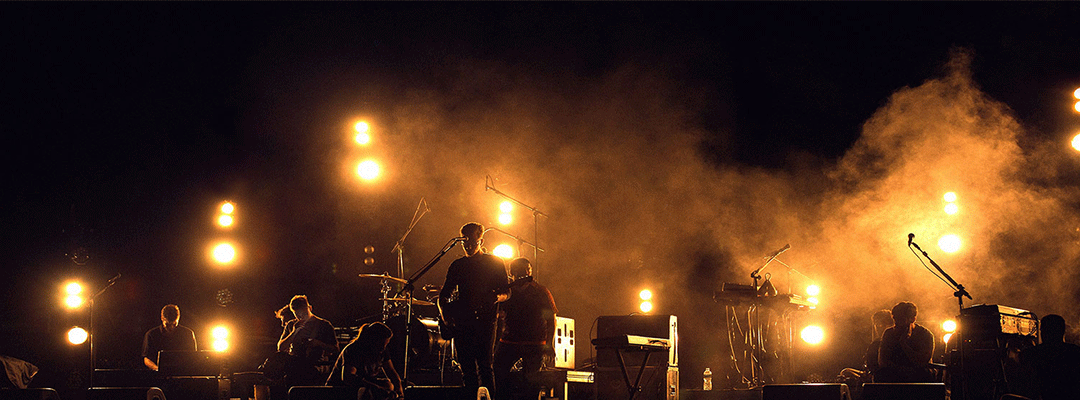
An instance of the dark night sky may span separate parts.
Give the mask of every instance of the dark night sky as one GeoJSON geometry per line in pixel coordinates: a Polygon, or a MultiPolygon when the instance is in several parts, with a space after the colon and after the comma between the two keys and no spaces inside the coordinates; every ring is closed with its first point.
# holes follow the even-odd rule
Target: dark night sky
{"type": "MultiPolygon", "coordinates": [[[[0,124],[9,143],[3,199],[6,251],[0,260],[11,274],[2,287],[10,294],[0,318],[15,322],[2,332],[22,344],[27,330],[64,328],[61,318],[36,318],[58,312],[46,294],[62,276],[81,275],[99,284],[119,272],[126,277],[101,301],[103,329],[138,335],[153,323],[162,302],[186,303],[194,320],[207,323],[211,315],[226,314],[208,301],[220,284],[233,286],[237,305],[263,317],[298,292],[354,293],[373,290],[373,284],[335,278],[336,270],[298,274],[287,265],[356,265],[350,236],[341,236],[354,223],[366,242],[389,248],[402,233],[416,200],[411,191],[364,209],[367,214],[348,218],[306,209],[302,194],[312,195],[310,207],[331,207],[345,196],[320,174],[333,162],[319,157],[335,153],[325,131],[358,115],[386,115],[405,106],[416,90],[452,94],[459,81],[485,80],[492,63],[540,82],[563,82],[548,88],[554,96],[570,98],[629,64],[659,72],[697,130],[696,154],[709,165],[798,174],[800,169],[836,162],[856,143],[864,123],[898,90],[943,74],[951,53],[962,47],[972,52],[972,79],[987,95],[1007,105],[1032,137],[1065,137],[1080,117],[1068,111],[1071,90],[1080,84],[1080,41],[1074,33],[1080,10],[1076,3],[741,3],[242,3],[7,3],[0,5],[0,28],[3,118],[0,124]],[[259,272],[208,272],[198,248],[216,233],[208,221],[218,200],[244,198],[245,227],[235,233],[264,243],[248,260],[266,269],[259,272]],[[81,246],[92,256],[84,267],[67,260],[81,246]],[[354,110],[334,108],[352,102],[354,110]]],[[[410,240],[427,241],[409,261],[415,268],[468,216],[465,212],[448,217],[449,229],[410,240]]],[[[323,312],[342,324],[371,310],[322,296],[323,312]]],[[[115,343],[106,357],[125,359],[129,348],[115,343]]]]}

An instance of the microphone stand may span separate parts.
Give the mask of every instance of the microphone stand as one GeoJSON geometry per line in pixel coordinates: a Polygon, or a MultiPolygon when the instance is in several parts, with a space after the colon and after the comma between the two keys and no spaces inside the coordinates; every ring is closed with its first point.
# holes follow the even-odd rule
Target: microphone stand
{"type": "MultiPolygon", "coordinates": [[[[403,244],[407,237],[425,214],[430,211],[424,198],[422,197],[415,211],[412,219],[404,234],[395,244],[392,250],[397,253],[398,277],[404,279],[403,252],[403,244]],[[424,211],[420,211],[422,207],[424,211]]],[[[390,307],[389,301],[384,301],[384,317],[389,317],[389,312],[388,311],[390,307]]],[[[411,311],[411,304],[408,305],[411,311]]],[[[385,298],[386,293],[383,293],[385,298]]],[[[406,346],[407,344],[407,337],[406,339],[406,346]]]]}
{"type": "Polygon", "coordinates": [[[409,338],[411,335],[412,305],[412,291],[414,287],[414,283],[419,279],[437,263],[459,240],[458,238],[452,238],[442,249],[439,253],[422,268],[411,276],[398,292],[394,296],[395,299],[405,294],[406,309],[405,334],[405,345],[402,369],[402,383],[407,380],[409,352],[409,338]]]}
{"type": "MultiPolygon", "coordinates": [[[[489,175],[485,177],[485,191],[490,190],[496,193],[496,194],[525,208],[532,212],[534,221],[534,243],[539,243],[538,237],[539,227],[539,219],[541,216],[546,217],[548,216],[536,208],[528,205],[502,192],[495,188],[493,179],[489,175]]],[[[538,244],[530,244],[534,249],[534,258],[532,261],[534,271],[532,276],[537,277],[540,264],[539,252],[544,251],[538,247],[538,244]]]]}
{"type": "Polygon", "coordinates": [[[521,251],[521,245],[524,244],[528,245],[534,248],[535,251],[544,252],[545,250],[541,248],[536,244],[515,235],[508,232],[495,227],[490,227],[484,230],[485,234],[490,231],[496,231],[505,235],[519,242],[518,248],[519,254],[521,251]]]}
{"type": "Polygon", "coordinates": [[[89,316],[88,333],[89,339],[90,359],[89,387],[94,388],[93,380],[94,374],[96,367],[96,362],[94,346],[93,310],[95,299],[102,294],[109,288],[114,285],[116,281],[120,278],[121,274],[118,273],[117,275],[109,280],[106,285],[95,294],[88,299],[89,316]]]}
{"type": "MultiPolygon", "coordinates": [[[[961,318],[963,315],[963,297],[967,297],[971,300],[973,300],[971,296],[962,285],[958,283],[950,276],[916,243],[912,241],[913,234],[909,236],[909,247],[914,246],[936,269],[940,273],[945,277],[950,288],[954,290],[953,296],[957,298],[961,318]]],[[[959,356],[960,361],[959,365],[961,385],[961,394],[964,398],[968,398],[965,362],[964,361],[965,356],[963,332],[961,329],[960,333],[959,356]]]]}
{"type": "Polygon", "coordinates": [[[766,268],[777,256],[790,248],[790,245],[786,244],[785,246],[768,256],[764,264],[760,267],[754,270],[750,275],[753,280],[753,285],[755,292],[755,301],[751,304],[752,309],[748,315],[751,337],[751,376],[754,386],[762,386],[764,383],[763,377],[759,376],[758,371],[761,368],[761,375],[765,375],[758,359],[760,352],[763,352],[764,344],[761,330],[762,330],[759,307],[761,302],[757,299],[762,296],[759,292],[758,281],[761,277],[760,272],[766,268]]]}

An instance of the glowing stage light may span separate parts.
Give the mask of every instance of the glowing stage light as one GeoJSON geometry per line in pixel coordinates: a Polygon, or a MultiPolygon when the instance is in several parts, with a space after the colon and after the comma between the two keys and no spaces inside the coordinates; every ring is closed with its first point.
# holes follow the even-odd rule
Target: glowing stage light
{"type": "Polygon", "coordinates": [[[944,206],[944,212],[949,215],[954,215],[958,213],[958,208],[957,204],[953,203],[949,203],[944,206]]]}
{"type": "Polygon", "coordinates": [[[813,306],[817,306],[819,303],[819,299],[816,297],[809,297],[808,299],[807,297],[807,302],[813,305],[813,306]]]}
{"type": "Polygon", "coordinates": [[[221,215],[220,217],[219,215],[217,222],[219,226],[224,227],[230,227],[232,226],[234,222],[234,218],[230,215],[221,215]]]}
{"type": "Polygon", "coordinates": [[[812,284],[807,286],[806,291],[807,295],[812,296],[816,296],[820,294],[820,287],[817,285],[812,284]]]}
{"type": "Polygon", "coordinates": [[[370,130],[370,126],[367,122],[363,121],[358,121],[354,126],[354,130],[358,133],[368,133],[370,130]]]}
{"type": "Polygon", "coordinates": [[[366,257],[364,260],[364,264],[369,266],[374,264],[375,261],[374,258],[370,257],[366,257]]]}
{"type": "Polygon", "coordinates": [[[499,208],[501,212],[505,213],[509,213],[514,210],[513,209],[514,207],[512,202],[508,201],[504,201],[500,203],[499,208]]]}
{"type": "Polygon", "coordinates": [[[653,296],[653,293],[648,289],[644,289],[639,292],[639,298],[646,301],[651,300],[653,296]]]}
{"type": "Polygon", "coordinates": [[[370,134],[366,133],[358,133],[354,138],[355,142],[358,144],[362,145],[366,145],[370,143],[371,139],[371,138],[370,134]]]}
{"type": "Polygon", "coordinates": [[[376,250],[375,249],[374,247],[369,245],[364,248],[364,252],[367,254],[374,254],[372,253],[376,250]]]}
{"type": "Polygon", "coordinates": [[[81,285],[77,282],[70,282],[65,285],[65,292],[69,295],[77,295],[81,294],[83,289],[81,285]]]}
{"type": "Polygon", "coordinates": [[[234,261],[236,257],[236,250],[234,246],[228,243],[222,243],[215,246],[212,251],[212,256],[213,260],[221,264],[228,264],[234,261]]]}
{"type": "Polygon", "coordinates": [[[642,301],[639,306],[639,310],[643,313],[648,313],[652,311],[653,307],[653,306],[652,302],[648,301],[642,301]]]}
{"type": "Polygon", "coordinates": [[[214,327],[211,331],[211,336],[215,339],[222,340],[227,339],[229,335],[229,331],[227,327],[222,325],[214,327]]]}
{"type": "Polygon", "coordinates": [[[947,253],[955,253],[961,249],[962,241],[957,235],[953,234],[943,235],[939,240],[938,243],[939,248],[947,253]]]}
{"type": "Polygon", "coordinates": [[[947,320],[942,323],[942,330],[949,333],[954,332],[957,328],[957,324],[955,320],[947,320]]]}
{"type": "Polygon", "coordinates": [[[1080,112],[1080,102],[1078,102],[1074,104],[1074,110],[1077,110],[1075,111],[1080,112]]]}
{"type": "Polygon", "coordinates": [[[232,214],[235,210],[235,205],[230,202],[225,202],[221,205],[220,209],[221,213],[228,215],[232,214]]]}
{"type": "Polygon", "coordinates": [[[1072,147],[1076,150],[1080,151],[1080,133],[1076,134],[1078,135],[1075,135],[1071,142],[1072,147]]]}
{"type": "Polygon", "coordinates": [[[820,344],[824,339],[824,330],[820,326],[810,325],[801,330],[800,335],[803,341],[809,344],[813,345],[820,344]]]}
{"type": "Polygon", "coordinates": [[[213,350],[218,352],[222,352],[226,351],[229,347],[229,342],[226,340],[221,339],[223,340],[215,340],[212,342],[212,346],[213,350]]]}
{"type": "Polygon", "coordinates": [[[76,326],[71,328],[67,333],[67,339],[71,344],[75,345],[79,345],[86,342],[88,340],[89,336],[88,332],[84,329],[76,326]]]}
{"type": "Polygon", "coordinates": [[[64,302],[65,306],[69,309],[75,309],[79,308],[84,304],[84,300],[81,296],[77,295],[69,295],[64,298],[64,302]]]}
{"type": "Polygon", "coordinates": [[[512,223],[513,219],[512,214],[506,213],[501,213],[498,218],[498,222],[502,225],[508,225],[512,223]]]}
{"type": "Polygon", "coordinates": [[[372,160],[365,160],[358,165],[357,169],[357,173],[360,178],[368,181],[376,179],[380,175],[381,169],[379,165],[376,161],[372,160]]]}
{"type": "Polygon", "coordinates": [[[493,254],[504,259],[508,259],[514,257],[515,252],[513,247],[507,244],[500,244],[493,249],[493,254]]]}
{"type": "Polygon", "coordinates": [[[953,333],[946,333],[942,338],[943,342],[947,344],[951,338],[951,335],[952,337],[953,333]]]}
{"type": "Polygon", "coordinates": [[[951,203],[957,201],[957,194],[954,192],[946,192],[943,197],[945,202],[951,203]]]}

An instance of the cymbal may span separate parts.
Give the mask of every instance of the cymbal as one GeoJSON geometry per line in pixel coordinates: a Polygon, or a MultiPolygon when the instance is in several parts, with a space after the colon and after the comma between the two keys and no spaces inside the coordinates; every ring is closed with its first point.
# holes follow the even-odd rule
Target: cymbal
{"type": "MultiPolygon", "coordinates": [[[[412,298],[411,300],[411,304],[416,305],[431,306],[436,304],[431,302],[412,298]]],[[[381,298],[380,301],[385,301],[404,302],[410,299],[405,298],[381,298]]]]}
{"type": "Polygon", "coordinates": [[[388,280],[404,284],[408,282],[407,280],[399,278],[394,277],[385,273],[383,274],[359,274],[359,277],[370,278],[375,278],[388,280]]]}

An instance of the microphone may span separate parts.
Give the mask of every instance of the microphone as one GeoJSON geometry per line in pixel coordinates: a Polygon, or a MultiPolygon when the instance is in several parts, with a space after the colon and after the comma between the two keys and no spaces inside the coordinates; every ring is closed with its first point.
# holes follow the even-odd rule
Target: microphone
{"type": "Polygon", "coordinates": [[[112,284],[116,281],[121,277],[121,274],[119,272],[117,275],[112,278],[108,281],[108,284],[112,284]]]}
{"type": "Polygon", "coordinates": [[[785,246],[778,250],[772,253],[771,253],[765,257],[766,259],[773,258],[786,251],[790,249],[790,244],[785,244],[785,246]]]}
{"type": "Polygon", "coordinates": [[[908,236],[908,246],[911,246],[912,244],[913,239],[915,235],[913,233],[909,233],[908,236]]]}
{"type": "Polygon", "coordinates": [[[455,241],[464,241],[468,240],[468,238],[463,236],[459,237],[456,237],[452,239],[455,241]]]}

